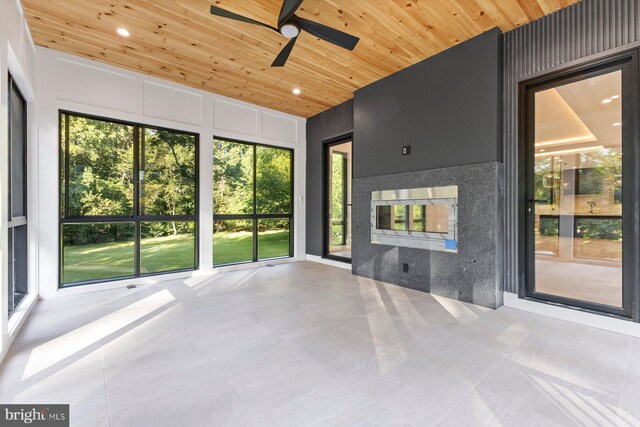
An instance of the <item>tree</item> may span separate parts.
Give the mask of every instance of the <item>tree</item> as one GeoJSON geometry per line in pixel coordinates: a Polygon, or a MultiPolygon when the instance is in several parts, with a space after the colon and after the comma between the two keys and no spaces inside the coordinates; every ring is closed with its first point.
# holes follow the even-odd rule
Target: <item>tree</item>
{"type": "MultiPolygon", "coordinates": [[[[116,216],[133,217],[134,194],[134,151],[136,146],[134,126],[77,116],[68,115],[69,130],[65,128],[67,122],[63,120],[62,135],[68,134],[68,154],[62,150],[63,159],[69,162],[68,186],[69,212],[62,213],[67,216],[116,216]]],[[[195,215],[196,189],[196,145],[195,136],[177,132],[144,128],[144,139],[140,139],[138,146],[140,161],[141,178],[139,188],[140,213],[144,215],[195,215]]],[[[112,239],[129,238],[128,231],[124,234],[120,231],[123,227],[100,227],[96,224],[85,227],[75,227],[73,237],[71,231],[65,231],[65,241],[89,243],[109,240],[104,235],[110,233],[112,239]]],[[[188,222],[145,222],[145,236],[158,237],[192,231],[192,225],[188,222]]],[[[64,201],[66,189],[64,185],[61,192],[64,201]]],[[[64,168],[60,171],[64,177],[64,168]]]]}
{"type": "MultiPolygon", "coordinates": [[[[214,140],[214,214],[271,214],[290,213],[292,209],[291,204],[291,170],[292,154],[290,150],[219,140],[214,140]],[[255,169],[255,192],[256,212],[254,212],[254,149],[256,162],[255,169]]],[[[216,222],[216,231],[238,231],[246,229],[244,221],[230,221],[216,222]]],[[[268,220],[271,226],[283,229],[287,228],[289,223],[288,219],[268,220]]]]}

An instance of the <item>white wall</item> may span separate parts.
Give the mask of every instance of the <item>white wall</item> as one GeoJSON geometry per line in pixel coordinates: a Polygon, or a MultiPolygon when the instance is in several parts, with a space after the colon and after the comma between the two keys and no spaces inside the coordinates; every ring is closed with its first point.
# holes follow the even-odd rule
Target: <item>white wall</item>
{"type": "MultiPolygon", "coordinates": [[[[304,119],[210,93],[52,50],[38,47],[36,51],[36,85],[38,92],[37,114],[39,127],[39,148],[37,160],[40,226],[39,231],[39,288],[41,297],[48,298],[70,290],[58,291],[58,157],[59,151],[58,128],[58,113],[60,109],[157,126],[200,133],[200,237],[199,241],[200,273],[205,273],[212,269],[213,200],[212,181],[213,168],[212,137],[217,136],[295,149],[295,200],[294,209],[295,259],[303,259],[305,252],[305,218],[304,199],[305,189],[306,123],[304,119]]],[[[100,289],[145,281],[132,279],[108,284],[88,285],[84,289],[100,289]]]]}
{"type": "Polygon", "coordinates": [[[9,71],[28,102],[28,152],[33,153],[37,148],[37,128],[35,118],[34,65],[35,49],[18,0],[0,0],[0,160],[0,222],[0,285],[1,292],[0,301],[0,329],[1,333],[0,348],[0,361],[2,360],[10,344],[14,339],[36,300],[37,288],[36,254],[37,238],[37,215],[31,215],[37,208],[37,201],[33,189],[38,171],[34,167],[29,170],[28,182],[29,248],[29,294],[9,321],[7,317],[8,284],[7,259],[8,235],[7,221],[8,215],[7,197],[8,185],[8,105],[8,92],[7,87],[9,71]]]}

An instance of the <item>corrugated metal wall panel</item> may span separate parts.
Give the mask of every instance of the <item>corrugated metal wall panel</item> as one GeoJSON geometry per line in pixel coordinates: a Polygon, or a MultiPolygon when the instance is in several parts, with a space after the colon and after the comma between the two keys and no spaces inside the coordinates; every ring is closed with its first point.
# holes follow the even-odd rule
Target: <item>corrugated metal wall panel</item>
{"type": "Polygon", "coordinates": [[[518,150],[518,83],[533,75],[570,62],[640,41],[640,0],[584,0],[579,3],[505,34],[503,47],[504,51],[504,151],[505,173],[505,269],[505,288],[507,292],[517,293],[520,274],[518,264],[518,168],[517,160],[518,150]]]}

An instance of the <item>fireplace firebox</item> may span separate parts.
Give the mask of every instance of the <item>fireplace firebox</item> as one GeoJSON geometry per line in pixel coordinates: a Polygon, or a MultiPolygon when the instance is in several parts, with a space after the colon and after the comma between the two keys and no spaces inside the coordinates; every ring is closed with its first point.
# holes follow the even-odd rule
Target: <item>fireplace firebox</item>
{"type": "Polygon", "coordinates": [[[448,186],[446,187],[431,187],[395,190],[373,191],[371,195],[371,243],[377,244],[457,253],[458,249],[457,230],[457,216],[458,186],[448,186]]]}

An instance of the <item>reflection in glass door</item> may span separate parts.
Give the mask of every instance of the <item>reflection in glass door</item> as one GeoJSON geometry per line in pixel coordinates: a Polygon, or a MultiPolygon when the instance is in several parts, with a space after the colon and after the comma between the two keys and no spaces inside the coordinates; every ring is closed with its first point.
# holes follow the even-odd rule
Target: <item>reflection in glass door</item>
{"type": "Polygon", "coordinates": [[[623,120],[624,104],[633,100],[624,98],[623,83],[624,64],[540,85],[527,90],[527,199],[526,211],[528,247],[527,262],[528,296],[614,313],[630,314],[629,289],[623,281],[623,230],[626,208],[622,197],[623,173],[623,127],[627,125],[623,120]]]}
{"type": "Polygon", "coordinates": [[[333,144],[327,146],[327,181],[326,185],[327,215],[327,222],[325,228],[326,256],[346,260],[351,260],[351,219],[352,205],[351,201],[352,159],[352,141],[333,144]]]}

